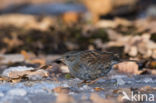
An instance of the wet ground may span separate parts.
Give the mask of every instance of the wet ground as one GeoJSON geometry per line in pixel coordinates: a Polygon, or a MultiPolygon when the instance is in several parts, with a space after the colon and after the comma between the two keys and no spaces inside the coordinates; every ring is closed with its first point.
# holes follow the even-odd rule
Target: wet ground
{"type": "MultiPolygon", "coordinates": [[[[60,87],[65,89],[67,90],[67,94],[71,95],[77,102],[78,103],[78,101],[82,101],[86,103],[92,103],[90,100],[90,95],[94,93],[96,93],[101,97],[106,98],[109,96],[111,96],[111,98],[118,98],[119,94],[117,94],[119,93],[114,91],[127,92],[127,90],[133,91],[137,91],[137,89],[148,86],[150,86],[150,88],[153,88],[153,91],[149,93],[156,95],[156,89],[155,91],[156,85],[156,76],[146,75],[141,75],[129,77],[126,75],[121,75],[117,74],[115,75],[111,75],[109,79],[105,80],[106,79],[101,79],[97,81],[93,84],[88,85],[84,84],[80,85],[82,86],[76,85],[82,81],[78,79],[63,79],[59,81],[48,80],[36,81],[28,81],[16,83],[2,82],[0,82],[0,103],[15,103],[23,101],[21,102],[24,103],[32,103],[36,102],[41,103],[51,103],[55,102],[58,95],[56,91],[52,91],[57,87],[60,87]],[[99,89],[99,90],[97,89],[98,87],[99,89]],[[85,95],[85,100],[84,98],[85,95]]],[[[146,91],[147,93],[149,92],[147,91],[146,91]]]]}

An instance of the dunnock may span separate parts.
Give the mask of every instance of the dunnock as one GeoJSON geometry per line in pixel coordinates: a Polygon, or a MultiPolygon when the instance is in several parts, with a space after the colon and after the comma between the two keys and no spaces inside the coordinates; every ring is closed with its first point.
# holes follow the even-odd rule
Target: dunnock
{"type": "Polygon", "coordinates": [[[86,80],[84,81],[90,80],[94,80],[101,77],[105,76],[111,69],[114,64],[118,63],[119,60],[117,56],[114,54],[110,52],[102,52],[94,50],[95,51],[85,50],[87,51],[73,52],[69,52],[64,54],[60,59],[61,60],[68,66],[71,74],[76,77],[82,80],[86,80]]]}

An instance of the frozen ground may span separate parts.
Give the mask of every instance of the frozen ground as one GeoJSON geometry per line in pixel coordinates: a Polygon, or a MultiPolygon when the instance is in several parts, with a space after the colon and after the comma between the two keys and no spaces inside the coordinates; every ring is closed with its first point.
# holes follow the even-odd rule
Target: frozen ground
{"type": "MultiPolygon", "coordinates": [[[[140,93],[153,94],[155,95],[155,102],[156,100],[156,76],[154,75],[143,75],[129,76],[125,74],[117,72],[114,68],[107,76],[107,77],[99,79],[99,80],[92,84],[88,85],[87,84],[77,85],[82,81],[76,78],[74,78],[66,79],[64,75],[62,73],[62,76],[56,77],[56,80],[50,76],[46,78],[34,79],[25,80],[21,80],[20,82],[16,83],[4,81],[0,81],[0,103],[128,103],[126,102],[120,102],[123,101],[119,98],[123,96],[122,92],[126,92],[128,94],[132,92],[140,93]],[[62,96],[58,93],[63,93],[67,94],[68,96],[62,96]],[[108,100],[115,100],[115,102],[106,102],[105,99],[108,100]],[[66,100],[71,100],[69,96],[71,96],[74,101],[70,102],[66,100]],[[61,87],[61,89],[55,89],[59,87],[61,87]],[[59,102],[61,98],[63,102],[59,102]]],[[[28,78],[31,74],[35,74],[30,76],[33,76],[39,75],[34,73],[36,71],[30,71],[35,68],[33,68],[24,66],[15,66],[17,67],[4,68],[4,72],[2,67],[0,73],[4,75],[2,76],[12,76],[9,74],[13,73],[12,77],[16,78],[20,75],[21,76],[25,74],[29,74],[28,78]]],[[[9,60],[15,60],[14,58],[14,56],[10,56],[10,55],[6,57],[10,59],[5,59],[1,60],[1,63],[7,64],[9,60]]],[[[18,62],[22,62],[23,61],[23,57],[20,58],[18,62]]],[[[48,56],[48,61],[52,61],[50,56],[48,56]]],[[[55,70],[55,66],[53,64],[53,70],[55,70]]],[[[15,61],[11,61],[13,62],[17,62],[17,60],[15,61]]],[[[153,103],[155,103],[154,100],[153,103]]],[[[56,68],[57,70],[57,65],[56,68]]]]}
{"type": "MultiPolygon", "coordinates": [[[[147,75],[145,76],[140,76],[142,75],[137,76],[129,77],[125,75],[114,75],[108,80],[101,79],[94,84],[89,85],[83,84],[85,85],[78,86],[77,83],[82,82],[78,79],[73,79],[58,81],[45,80],[43,81],[30,81],[15,83],[4,82],[0,82],[0,103],[51,103],[55,102],[58,94],[52,91],[54,88],[59,87],[66,87],[70,89],[68,94],[72,95],[77,101],[77,102],[82,100],[81,99],[85,96],[86,100],[89,100],[84,102],[90,103],[89,98],[90,94],[95,92],[99,94],[101,97],[106,98],[106,96],[110,95],[117,96],[111,91],[119,89],[124,90],[127,88],[134,88],[132,89],[140,88],[146,86],[150,86],[151,88],[155,88],[156,86],[156,76],[147,75]],[[104,89],[98,92],[93,88],[97,88],[96,87],[102,88],[104,89]],[[117,83],[114,82],[118,81],[117,82],[117,83]]],[[[156,91],[151,91],[155,94],[156,94],[156,91]]]]}

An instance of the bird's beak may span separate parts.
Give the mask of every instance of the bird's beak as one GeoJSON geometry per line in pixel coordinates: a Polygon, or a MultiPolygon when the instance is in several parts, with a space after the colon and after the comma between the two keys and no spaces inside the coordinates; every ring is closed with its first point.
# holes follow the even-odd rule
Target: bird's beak
{"type": "Polygon", "coordinates": [[[63,62],[64,64],[64,59],[61,57],[57,59],[52,62],[60,63],[63,62]]]}

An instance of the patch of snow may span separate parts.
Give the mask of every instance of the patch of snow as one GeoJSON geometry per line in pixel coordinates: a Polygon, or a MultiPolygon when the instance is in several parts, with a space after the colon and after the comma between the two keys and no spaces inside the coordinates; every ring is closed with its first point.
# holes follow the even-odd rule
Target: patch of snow
{"type": "Polygon", "coordinates": [[[126,75],[115,75],[111,76],[111,79],[124,78],[128,76],[126,75]]]}

